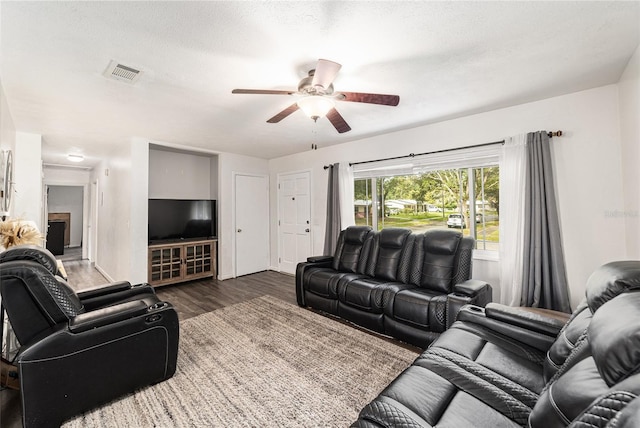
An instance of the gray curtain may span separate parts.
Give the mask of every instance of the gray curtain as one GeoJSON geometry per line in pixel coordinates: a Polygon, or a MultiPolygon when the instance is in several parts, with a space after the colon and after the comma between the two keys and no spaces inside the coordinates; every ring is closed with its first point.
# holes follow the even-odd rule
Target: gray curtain
{"type": "Polygon", "coordinates": [[[336,163],[329,166],[328,177],[327,202],[326,227],[325,232],[325,237],[323,255],[333,255],[335,250],[339,234],[341,230],[341,220],[339,194],[339,163],[336,163]]]}
{"type": "Polygon", "coordinates": [[[555,195],[549,140],[545,131],[527,134],[527,173],[525,191],[524,250],[524,269],[521,305],[525,306],[551,309],[569,313],[571,312],[560,232],[560,228],[555,195]]]}

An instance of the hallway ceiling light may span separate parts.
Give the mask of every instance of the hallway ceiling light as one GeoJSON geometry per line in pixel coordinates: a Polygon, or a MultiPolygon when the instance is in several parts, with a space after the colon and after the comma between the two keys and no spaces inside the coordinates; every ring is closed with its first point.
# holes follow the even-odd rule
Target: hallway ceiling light
{"type": "Polygon", "coordinates": [[[84,160],[84,156],[79,154],[68,154],[67,157],[68,160],[74,162],[81,162],[84,160]]]}

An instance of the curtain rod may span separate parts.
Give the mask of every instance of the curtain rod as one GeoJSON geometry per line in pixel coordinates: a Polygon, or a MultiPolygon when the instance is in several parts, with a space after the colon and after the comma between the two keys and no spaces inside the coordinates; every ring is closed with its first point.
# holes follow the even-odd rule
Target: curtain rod
{"type": "MultiPolygon", "coordinates": [[[[356,165],[383,161],[400,159],[407,158],[411,158],[417,156],[442,153],[451,151],[471,148],[475,148],[499,144],[503,144],[506,142],[503,140],[493,142],[467,146],[428,152],[420,153],[411,153],[407,155],[392,157],[380,159],[364,161],[356,162],[349,163],[350,166],[356,165]]],[[[547,135],[550,138],[557,136],[562,136],[563,134],[561,130],[553,132],[548,132],[547,135]]],[[[326,170],[332,166],[330,165],[322,167],[326,170]]]]}

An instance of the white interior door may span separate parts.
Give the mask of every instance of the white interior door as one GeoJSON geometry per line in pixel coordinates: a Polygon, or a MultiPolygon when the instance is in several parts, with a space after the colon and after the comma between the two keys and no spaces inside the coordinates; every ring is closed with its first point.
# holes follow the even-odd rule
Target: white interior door
{"type": "Polygon", "coordinates": [[[252,176],[237,174],[235,178],[235,220],[236,276],[244,275],[267,270],[269,263],[269,218],[268,179],[264,176],[252,176]]]}
{"type": "Polygon", "coordinates": [[[279,206],[279,226],[278,231],[279,237],[279,267],[281,272],[294,274],[297,263],[305,260],[311,255],[310,192],[310,172],[302,172],[279,176],[278,196],[279,206]]]}

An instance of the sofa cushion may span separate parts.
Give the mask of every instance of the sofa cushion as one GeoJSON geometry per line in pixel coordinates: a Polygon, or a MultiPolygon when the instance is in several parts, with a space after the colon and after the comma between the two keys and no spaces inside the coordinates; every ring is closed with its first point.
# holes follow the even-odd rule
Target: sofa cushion
{"type": "Polygon", "coordinates": [[[455,322],[447,332],[436,339],[429,349],[440,349],[452,352],[468,360],[470,364],[474,363],[510,381],[527,389],[535,394],[539,394],[545,386],[542,364],[544,357],[543,353],[521,342],[496,334],[492,331],[481,326],[462,322],[455,322]]]}
{"type": "MultiPolygon", "coordinates": [[[[522,426],[494,408],[485,404],[483,400],[463,390],[456,383],[462,379],[449,379],[429,369],[414,365],[408,368],[397,378],[371,403],[360,412],[361,421],[379,422],[379,426],[389,427],[393,426],[412,427],[469,427],[473,426],[500,427],[513,427],[522,426]]],[[[505,413],[509,413],[509,406],[513,403],[497,395],[492,398],[488,393],[485,398],[491,399],[497,406],[502,406],[505,413]]],[[[356,423],[352,427],[368,426],[356,423]]]]}
{"type": "MultiPolygon", "coordinates": [[[[338,300],[346,305],[357,308],[364,311],[378,314],[382,314],[385,305],[384,299],[385,291],[394,288],[395,283],[374,278],[366,277],[358,277],[354,278],[348,278],[338,282],[338,300]]],[[[397,285],[402,286],[402,284],[397,285]]]]}
{"type": "Polygon", "coordinates": [[[600,306],[622,293],[640,288],[640,261],[633,260],[631,261],[619,261],[608,263],[596,269],[592,275],[588,279],[586,287],[586,296],[587,302],[593,314],[600,306]]]}
{"type": "Polygon", "coordinates": [[[446,305],[446,296],[429,290],[425,290],[417,288],[405,289],[396,293],[393,299],[393,304],[385,308],[385,314],[397,320],[409,324],[439,332],[443,331],[446,321],[445,317],[446,305]]]}
{"type": "Polygon", "coordinates": [[[410,229],[394,228],[390,228],[379,231],[374,239],[371,253],[370,267],[366,270],[369,275],[382,280],[393,281],[398,281],[398,269],[401,264],[401,260],[403,256],[407,256],[406,252],[410,251],[405,242],[411,234],[410,229]]]}
{"type": "Polygon", "coordinates": [[[452,288],[452,284],[455,273],[455,268],[456,256],[462,236],[460,232],[447,230],[429,230],[422,235],[416,238],[414,253],[415,268],[418,270],[411,275],[415,284],[425,288],[443,293],[450,293],[452,288]]]}
{"type": "Polygon", "coordinates": [[[336,249],[333,262],[333,269],[342,272],[349,272],[353,273],[358,272],[358,267],[367,265],[361,257],[367,239],[370,235],[372,229],[368,226],[352,226],[341,232],[336,249]]]}
{"type": "Polygon", "coordinates": [[[561,330],[547,353],[544,366],[544,372],[545,382],[549,381],[565,362],[567,358],[575,348],[580,338],[585,332],[591,321],[592,315],[591,311],[587,305],[585,300],[576,308],[570,319],[561,330]]]}
{"type": "Polygon", "coordinates": [[[588,329],[588,335],[592,353],[600,374],[609,387],[640,371],[640,293],[630,293],[615,298],[600,308],[594,315],[588,329]]]}
{"type": "Polygon", "coordinates": [[[343,272],[337,272],[330,268],[311,268],[304,272],[305,277],[304,284],[305,290],[326,298],[337,299],[337,292],[338,282],[342,279],[346,277],[353,279],[363,276],[362,275],[343,272]]]}

